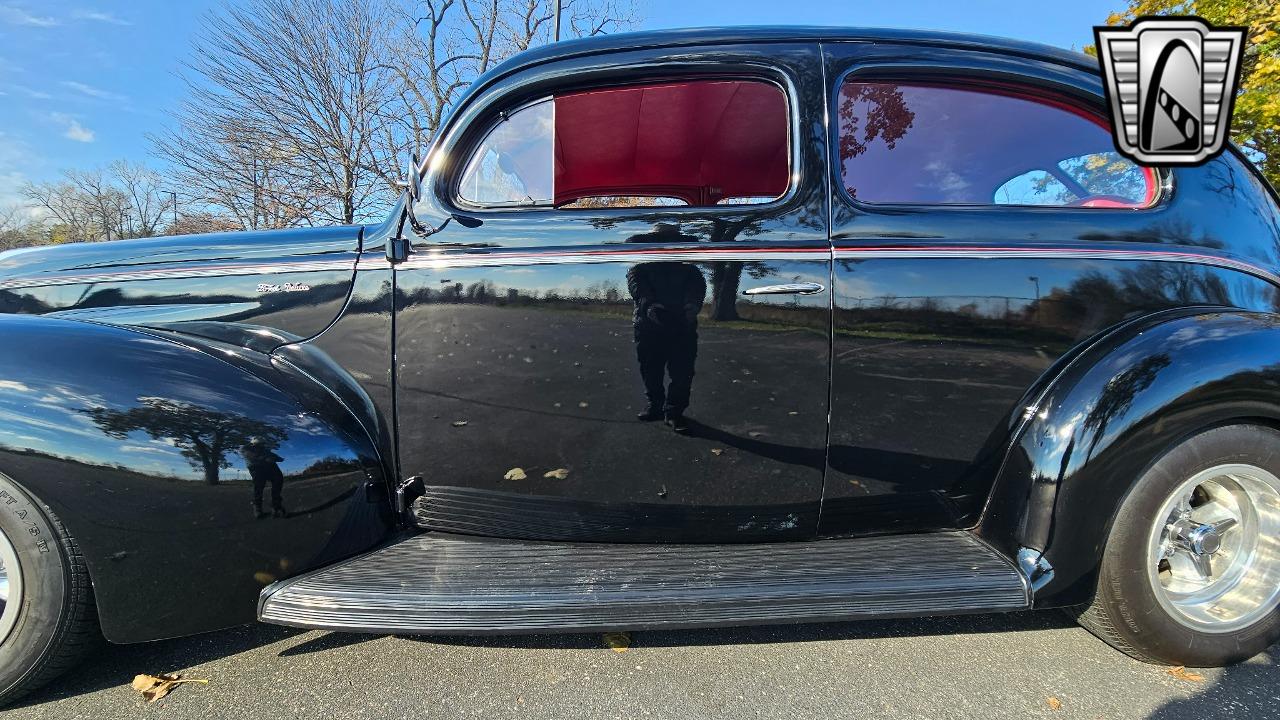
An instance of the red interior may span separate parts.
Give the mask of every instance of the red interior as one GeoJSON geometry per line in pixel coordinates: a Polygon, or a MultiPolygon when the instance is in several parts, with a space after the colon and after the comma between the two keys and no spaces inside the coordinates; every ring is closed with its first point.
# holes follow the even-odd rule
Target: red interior
{"type": "Polygon", "coordinates": [[[559,205],[586,197],[615,196],[661,196],[678,198],[691,205],[711,205],[727,197],[779,197],[788,186],[788,140],[786,99],[780,88],[760,81],[691,81],[675,83],[578,92],[555,97],[555,205],[559,205]]]}

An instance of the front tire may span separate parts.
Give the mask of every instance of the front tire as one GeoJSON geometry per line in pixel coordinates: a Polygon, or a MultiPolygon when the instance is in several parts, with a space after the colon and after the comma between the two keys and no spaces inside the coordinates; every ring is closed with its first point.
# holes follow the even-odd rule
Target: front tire
{"type": "Polygon", "coordinates": [[[2,474],[0,477],[0,586],[0,705],[6,705],[49,682],[81,660],[86,652],[101,641],[88,571],[75,541],[52,512],[2,474]]]}
{"type": "Polygon", "coordinates": [[[1094,600],[1077,617],[1083,626],[1119,650],[1146,662],[1203,667],[1221,666],[1250,658],[1280,639],[1280,487],[1280,431],[1256,425],[1233,425],[1207,430],[1183,442],[1161,457],[1137,482],[1120,507],[1103,556],[1094,600]]]}

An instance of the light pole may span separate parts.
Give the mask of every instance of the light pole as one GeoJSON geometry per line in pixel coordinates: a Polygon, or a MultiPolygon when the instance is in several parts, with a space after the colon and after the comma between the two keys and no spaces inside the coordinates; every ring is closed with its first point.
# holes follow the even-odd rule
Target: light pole
{"type": "Polygon", "coordinates": [[[1040,291],[1039,276],[1029,276],[1028,280],[1034,284],[1035,290],[1035,311],[1036,319],[1038,320],[1040,316],[1040,299],[1041,295],[1040,291]]]}
{"type": "Polygon", "coordinates": [[[177,195],[176,191],[168,190],[163,190],[160,192],[171,195],[172,201],[173,226],[176,228],[178,223],[178,214],[177,195]]]}
{"type": "Polygon", "coordinates": [[[561,31],[561,20],[562,0],[554,0],[554,21],[553,42],[559,42],[561,31]]]}

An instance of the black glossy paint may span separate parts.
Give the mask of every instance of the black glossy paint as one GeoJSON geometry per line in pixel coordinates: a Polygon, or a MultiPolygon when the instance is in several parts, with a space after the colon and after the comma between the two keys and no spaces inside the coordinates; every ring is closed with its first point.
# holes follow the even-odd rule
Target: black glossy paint
{"type": "Polygon", "coordinates": [[[301,341],[322,331],[340,312],[348,295],[360,245],[360,227],[337,227],[330,228],[158,238],[37,248],[6,254],[0,261],[0,311],[39,314],[167,330],[207,338],[267,352],[284,343],[301,341]]]}
{"type": "Polygon", "coordinates": [[[345,557],[377,542],[388,529],[384,494],[368,492],[382,487],[383,477],[371,442],[344,426],[341,412],[305,396],[305,390],[248,351],[222,346],[200,348],[128,329],[56,318],[12,316],[0,317],[0,366],[5,369],[0,404],[0,470],[35,493],[57,513],[78,540],[92,576],[104,634],[111,640],[138,641],[184,634],[250,621],[257,590],[276,579],[345,557]]]}
{"type": "MultiPolygon", "coordinates": [[[[793,173],[803,180],[778,202],[746,207],[477,211],[475,229],[456,223],[414,246],[415,255],[397,271],[396,341],[400,465],[404,476],[421,475],[429,488],[425,526],[516,537],[624,540],[633,542],[736,541],[806,537],[815,532],[823,477],[830,295],[743,296],[748,288],[785,282],[829,283],[821,107],[820,56],[815,45],[780,44],[636,51],[543,65],[494,84],[467,105],[435,153],[461,162],[477,127],[485,127],[497,113],[546,94],[625,81],[679,77],[747,76],[772,81],[785,89],[792,108],[793,173]],[[635,419],[646,406],[638,359],[649,343],[634,330],[627,274],[639,271],[690,284],[703,300],[697,334],[688,434],[635,419]],[[701,250],[737,253],[732,260],[710,261],[701,250]],[[551,254],[554,264],[532,264],[528,253],[551,254]],[[612,253],[607,263],[591,254],[612,253]]],[[[452,163],[444,161],[426,182],[432,192],[416,211],[434,226],[450,213],[452,163]]]]}
{"type": "Polygon", "coordinates": [[[1101,338],[1067,366],[1053,384],[1038,394],[1003,470],[981,529],[982,534],[1039,550],[1054,568],[1053,579],[1036,594],[1040,605],[1066,605],[1088,600],[1097,561],[1118,505],[1134,480],[1157,458],[1181,440],[1204,429],[1233,422],[1280,423],[1280,365],[1276,358],[1280,321],[1275,313],[1182,308],[1132,321],[1101,338]]]}
{"type": "MultiPolygon", "coordinates": [[[[972,526],[984,509],[995,479],[1036,388],[1053,382],[1064,358],[1123,320],[1173,308],[1201,305],[1274,312],[1277,290],[1268,280],[1238,270],[1156,259],[1166,252],[1213,255],[1249,263],[1267,275],[1276,265],[1276,209],[1262,183],[1230,152],[1207,164],[1166,176],[1162,201],[1150,210],[875,206],[858,205],[841,192],[833,196],[832,241],[836,253],[831,442],[821,532],[832,535],[972,526]],[[1087,257],[1101,249],[1115,254],[1111,260],[1087,257]],[[945,249],[954,254],[906,258],[912,251],[925,255],[945,249]],[[875,249],[893,248],[897,254],[876,255],[875,249]],[[1040,250],[1042,257],[1012,257],[1040,250]],[[864,253],[846,260],[840,254],[864,253]]],[[[846,73],[895,78],[985,77],[1054,91],[1102,111],[1097,75],[1053,64],[1016,61],[996,53],[825,43],[832,98],[846,73]]],[[[1052,522],[1052,502],[1002,525],[1009,554],[1033,540],[1013,532],[1014,526],[1052,522]]],[[[1025,496],[1001,490],[993,502],[1025,508],[1025,496]]],[[[1058,548],[1058,553],[1081,553],[1082,547],[1058,548]]],[[[1094,546],[1080,557],[1097,559],[1094,546]]]]}
{"type": "Polygon", "coordinates": [[[1234,150],[1205,165],[1165,173],[1163,201],[1152,210],[860,207],[831,187],[826,103],[845,72],[980,75],[1045,86],[1101,109],[1100,83],[1089,58],[1021,43],[932,33],[765,29],[685,31],[566,42],[520,55],[481,78],[460,102],[433,150],[419,217],[442,232],[415,243],[412,259],[395,270],[384,254],[403,207],[381,226],[202,236],[62,247],[0,254],[0,471],[49,502],[83,543],[109,638],[140,641],[247,621],[261,585],[372,547],[391,530],[389,491],[400,479],[421,475],[429,491],[415,507],[417,522],[454,531],[544,539],[675,542],[742,541],[971,528],[1011,557],[1025,546],[1043,552],[1056,574],[1037,594],[1038,604],[1076,603],[1089,586],[1115,503],[1154,455],[1196,428],[1243,417],[1278,422],[1275,276],[1280,270],[1280,221],[1274,197],[1234,150]],[[743,208],[468,212],[468,222],[450,222],[449,181],[464,150],[496,111],[550,92],[620,81],[706,74],[765,78],[784,86],[794,107],[795,187],[781,202],[743,208]],[[706,283],[687,436],[633,419],[643,402],[626,280],[627,270],[653,261],[698,270],[706,283]],[[222,420],[274,446],[224,445],[216,485],[187,424],[222,420]],[[749,286],[801,280],[827,286],[815,296],[742,296],[749,286]],[[271,517],[271,463],[281,466],[283,517],[271,517]],[[264,518],[254,510],[251,464],[262,475],[264,518]],[[1133,397],[1110,400],[1109,389],[1128,383],[1133,397]]]}

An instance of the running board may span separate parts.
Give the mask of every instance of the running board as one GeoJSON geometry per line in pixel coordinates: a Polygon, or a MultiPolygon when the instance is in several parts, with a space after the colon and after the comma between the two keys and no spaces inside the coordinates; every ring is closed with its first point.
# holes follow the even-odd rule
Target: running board
{"type": "Polygon", "coordinates": [[[306,628],[382,633],[478,634],[708,627],[1009,611],[1030,608],[1028,587],[1013,563],[967,532],[942,533],[763,544],[681,545],[642,545],[509,540],[428,533],[415,536],[356,558],[268,586],[261,593],[258,615],[263,622],[306,628]]]}

